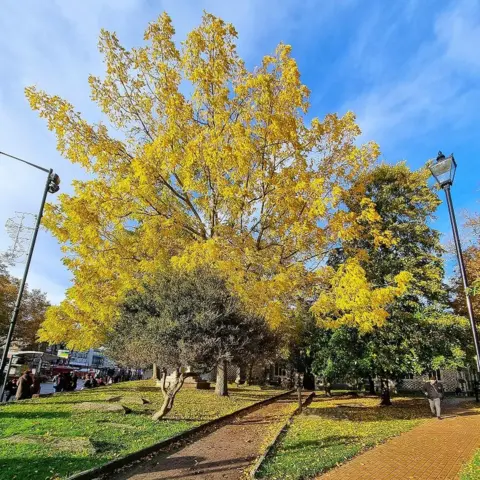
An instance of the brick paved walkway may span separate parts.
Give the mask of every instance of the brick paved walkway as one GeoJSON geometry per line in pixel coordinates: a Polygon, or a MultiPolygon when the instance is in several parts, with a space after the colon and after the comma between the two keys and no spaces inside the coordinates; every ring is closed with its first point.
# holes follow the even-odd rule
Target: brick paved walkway
{"type": "Polygon", "coordinates": [[[458,479],[462,465],[470,460],[476,449],[480,447],[480,412],[458,410],[447,412],[444,419],[440,421],[436,419],[429,420],[410,431],[390,440],[385,443],[356,457],[347,463],[319,477],[322,480],[408,480],[413,479],[420,480],[445,480],[458,479]]]}
{"type": "MultiPolygon", "coordinates": [[[[272,440],[277,433],[278,429],[293,412],[297,405],[297,394],[293,394],[270,403],[244,415],[238,416],[216,430],[189,444],[172,453],[160,453],[132,468],[128,468],[124,471],[108,475],[108,480],[179,480],[183,479],[214,480],[237,480],[243,477],[245,470],[251,467],[268,442],[272,440]]],[[[305,392],[304,399],[308,396],[305,392]]]]}

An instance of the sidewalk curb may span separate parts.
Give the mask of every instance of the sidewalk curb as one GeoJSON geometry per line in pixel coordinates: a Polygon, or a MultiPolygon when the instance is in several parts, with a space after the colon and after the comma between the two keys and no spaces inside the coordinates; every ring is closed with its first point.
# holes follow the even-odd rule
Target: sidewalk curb
{"type": "MultiPolygon", "coordinates": [[[[300,407],[297,407],[294,411],[281,426],[278,430],[277,433],[273,439],[267,446],[262,454],[257,460],[254,465],[251,469],[248,475],[249,478],[254,479],[256,474],[262,465],[266,458],[273,448],[277,443],[280,436],[286,431],[293,421],[293,417],[299,412],[300,407]]],[[[302,403],[302,407],[307,406],[313,399],[315,392],[311,392],[305,399],[302,403]]]]}
{"type": "Polygon", "coordinates": [[[223,422],[240,414],[246,413],[248,411],[272,402],[291,394],[294,390],[289,391],[273,396],[250,405],[223,416],[209,421],[179,434],[114,460],[112,460],[104,464],[72,475],[66,478],[66,480],[93,480],[108,473],[111,473],[120,468],[128,465],[177,442],[183,440],[208,428],[223,422]]]}

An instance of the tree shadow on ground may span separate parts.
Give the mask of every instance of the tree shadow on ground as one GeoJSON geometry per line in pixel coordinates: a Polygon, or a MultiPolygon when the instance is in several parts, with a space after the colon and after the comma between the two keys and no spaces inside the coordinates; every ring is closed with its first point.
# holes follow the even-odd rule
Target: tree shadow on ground
{"type": "Polygon", "coordinates": [[[7,479],[36,480],[46,478],[64,478],[77,472],[89,469],[93,467],[106,462],[108,458],[96,458],[81,456],[67,455],[57,452],[53,455],[42,455],[26,452],[23,456],[4,458],[0,459],[1,469],[0,478],[7,479]]]}
{"type": "MultiPolygon", "coordinates": [[[[161,391],[162,390],[158,387],[154,386],[149,387],[145,386],[140,387],[140,386],[136,387],[124,388],[109,387],[108,393],[116,393],[122,391],[127,391],[131,393],[142,392],[156,392],[160,393],[161,391]]],[[[94,391],[98,391],[98,389],[94,389],[94,391]]]]}
{"type": "MultiPolygon", "coordinates": [[[[110,396],[103,398],[92,397],[87,398],[83,397],[76,400],[68,400],[64,401],[60,400],[54,401],[47,400],[40,403],[29,403],[29,405],[66,405],[70,404],[89,403],[121,403],[123,402],[115,402],[107,400],[112,397],[110,396]]],[[[123,403],[129,403],[128,401],[123,403]]]]}
{"type": "MultiPolygon", "coordinates": [[[[387,407],[366,405],[362,405],[361,403],[343,404],[321,407],[308,407],[303,410],[303,415],[311,415],[333,420],[345,420],[363,422],[381,422],[391,420],[410,420],[431,418],[431,413],[428,404],[426,400],[402,399],[394,399],[392,405],[387,407]]],[[[480,411],[469,411],[454,413],[458,406],[446,403],[443,408],[446,415],[451,415],[455,416],[464,415],[480,415],[480,411]]],[[[473,407],[464,406],[468,409],[473,407]]]]}
{"type": "Polygon", "coordinates": [[[38,418],[48,418],[52,419],[70,417],[72,413],[68,412],[34,412],[16,411],[4,412],[0,411],[0,420],[3,418],[22,418],[20,419],[31,418],[33,419],[38,418]]]}
{"type": "Polygon", "coordinates": [[[357,436],[345,435],[333,435],[317,440],[307,440],[301,441],[297,443],[285,446],[282,446],[282,451],[289,451],[289,452],[301,450],[308,447],[322,448],[326,448],[340,445],[344,445],[357,442],[359,438],[357,436]]]}
{"type": "Polygon", "coordinates": [[[137,473],[143,472],[153,474],[156,479],[168,480],[192,478],[206,478],[207,475],[212,475],[222,473],[224,477],[230,478],[228,472],[232,470],[243,470],[255,460],[256,456],[247,456],[234,458],[226,460],[212,461],[204,462],[205,457],[197,456],[193,455],[189,456],[167,456],[163,455],[162,457],[154,457],[149,465],[143,465],[137,469],[132,470],[108,477],[117,480],[122,480],[130,478],[137,473]]]}
{"type": "Polygon", "coordinates": [[[427,403],[423,404],[418,401],[406,400],[395,400],[391,406],[385,407],[378,405],[362,405],[361,403],[343,404],[335,404],[331,406],[325,406],[315,407],[315,399],[312,406],[303,410],[304,415],[311,415],[333,420],[345,420],[363,422],[380,422],[388,420],[411,420],[427,418],[431,416],[430,410],[427,403]]]}
{"type": "Polygon", "coordinates": [[[118,449],[118,444],[112,443],[113,442],[102,441],[90,440],[97,453],[102,453],[119,450],[118,449]]]}

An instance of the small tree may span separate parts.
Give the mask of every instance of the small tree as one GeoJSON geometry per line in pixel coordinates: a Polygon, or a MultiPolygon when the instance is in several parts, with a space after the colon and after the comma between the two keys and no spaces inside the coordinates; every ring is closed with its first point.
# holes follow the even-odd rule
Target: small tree
{"type": "Polygon", "coordinates": [[[266,321],[246,314],[237,298],[228,291],[223,280],[208,270],[198,270],[191,273],[167,272],[159,273],[153,282],[145,286],[140,293],[133,292],[122,305],[119,321],[110,334],[108,340],[110,355],[126,364],[140,366],[154,363],[161,366],[161,388],[164,399],[163,405],[153,418],[160,419],[172,409],[176,394],[180,391],[187,376],[182,367],[190,366],[203,373],[217,367],[217,394],[227,396],[226,363],[251,354],[270,338],[266,321]],[[167,383],[167,373],[173,370],[171,382],[167,383]]]}

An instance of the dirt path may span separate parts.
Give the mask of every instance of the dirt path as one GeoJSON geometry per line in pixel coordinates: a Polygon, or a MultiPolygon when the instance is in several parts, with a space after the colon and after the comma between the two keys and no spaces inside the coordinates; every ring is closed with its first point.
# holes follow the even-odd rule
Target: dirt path
{"type": "Polygon", "coordinates": [[[358,456],[345,464],[319,477],[318,480],[390,480],[395,479],[438,480],[451,480],[459,478],[459,473],[464,463],[469,461],[477,448],[480,448],[480,413],[456,407],[447,409],[443,420],[432,419],[415,428],[392,439],[381,445],[358,456]]]}
{"type": "Polygon", "coordinates": [[[273,439],[281,425],[295,409],[298,404],[296,396],[292,394],[257,409],[243,416],[237,417],[214,431],[173,453],[161,453],[141,463],[137,466],[115,475],[109,475],[108,479],[121,480],[129,479],[136,480],[179,479],[232,480],[242,478],[246,469],[252,466],[264,447],[273,439]]]}

